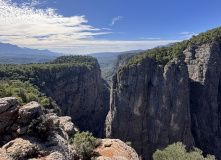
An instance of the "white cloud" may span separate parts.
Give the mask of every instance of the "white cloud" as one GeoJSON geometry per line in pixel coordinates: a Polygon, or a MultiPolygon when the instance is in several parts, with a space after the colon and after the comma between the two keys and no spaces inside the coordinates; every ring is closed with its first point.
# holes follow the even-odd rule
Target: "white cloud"
{"type": "Polygon", "coordinates": [[[184,35],[180,37],[183,38],[189,39],[194,35],[198,35],[196,33],[192,32],[180,32],[181,35],[184,35]]]}
{"type": "MultiPolygon", "coordinates": [[[[100,35],[111,34],[110,28],[95,28],[87,24],[87,20],[84,15],[79,16],[65,17],[57,13],[55,9],[50,8],[46,9],[36,9],[35,6],[43,4],[35,0],[26,0],[26,3],[20,4],[12,3],[12,0],[0,0],[0,42],[5,42],[17,45],[21,47],[24,47],[40,49],[48,49],[54,51],[65,53],[82,54],[100,52],[116,52],[129,50],[142,49],[147,49],[155,47],[155,46],[167,44],[174,41],[164,41],[160,40],[156,41],[119,41],[97,40],[96,41],[95,36],[100,35]]],[[[112,24],[114,25],[115,21],[119,20],[123,18],[119,16],[113,19],[112,24]]]]}
{"type": "Polygon", "coordinates": [[[120,20],[124,17],[120,16],[115,17],[113,18],[111,23],[110,26],[113,26],[117,20],[118,22],[120,20]]]}
{"type": "Polygon", "coordinates": [[[162,38],[150,38],[140,37],[140,39],[153,40],[160,40],[162,38]]]}
{"type": "Polygon", "coordinates": [[[15,44],[30,43],[37,44],[40,42],[46,44],[51,44],[52,42],[63,43],[67,41],[71,41],[83,39],[90,39],[97,35],[105,34],[109,34],[109,32],[102,32],[98,29],[86,24],[87,22],[84,16],[63,17],[62,15],[57,14],[55,9],[50,8],[46,9],[36,9],[32,6],[38,5],[40,3],[35,0],[29,1],[19,5],[15,3],[13,3],[9,0],[8,1],[4,0],[0,0],[0,28],[1,28],[0,32],[1,38],[0,36],[0,41],[6,41],[15,44]],[[8,36],[12,34],[14,36],[8,36]]]}

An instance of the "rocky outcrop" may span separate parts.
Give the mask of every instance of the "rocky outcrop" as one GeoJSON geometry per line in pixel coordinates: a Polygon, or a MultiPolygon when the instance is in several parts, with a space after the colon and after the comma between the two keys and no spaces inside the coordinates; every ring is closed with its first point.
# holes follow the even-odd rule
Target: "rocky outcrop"
{"type": "Polygon", "coordinates": [[[204,44],[199,46],[194,47],[190,47],[184,51],[185,57],[185,61],[187,65],[189,74],[190,84],[190,103],[191,109],[192,127],[192,131],[197,147],[201,149],[207,154],[215,154],[218,159],[221,159],[220,151],[221,149],[221,87],[221,44],[217,42],[217,43],[208,44],[204,44]]]}
{"type": "Polygon", "coordinates": [[[99,160],[139,160],[138,154],[135,151],[135,150],[120,140],[118,139],[102,139],[101,143],[94,151],[98,153],[100,156],[95,159],[99,160]]]}
{"type": "Polygon", "coordinates": [[[17,137],[26,133],[28,129],[28,126],[32,120],[33,119],[39,117],[42,113],[41,106],[36,102],[31,102],[28,104],[23,106],[19,106],[18,101],[18,99],[14,97],[7,97],[5,98],[1,98],[0,101],[0,106],[1,110],[0,117],[0,145],[1,145],[17,137]]]}
{"type": "MultiPolygon", "coordinates": [[[[0,104],[0,134],[2,134],[6,132],[8,130],[9,130],[10,125],[16,120],[16,117],[18,117],[18,100],[17,98],[7,97],[9,98],[5,98],[1,99],[0,104]]],[[[1,140],[0,142],[1,144],[1,140]]],[[[16,128],[15,129],[16,131],[16,128]]]]}
{"type": "Polygon", "coordinates": [[[165,66],[159,65],[153,60],[147,57],[138,64],[124,67],[115,74],[113,78],[113,84],[111,92],[110,109],[106,121],[106,136],[114,138],[118,138],[124,141],[131,141],[134,149],[146,159],[151,159],[153,152],[157,149],[163,148],[174,142],[181,141],[185,143],[189,147],[194,146],[194,140],[191,131],[191,117],[190,113],[189,88],[189,82],[188,69],[182,59],[175,59],[165,66]]]}
{"type": "Polygon", "coordinates": [[[46,83],[44,87],[41,87],[41,91],[45,93],[48,96],[53,98],[60,107],[62,112],[62,115],[71,117],[73,122],[78,126],[81,131],[87,131],[93,132],[93,135],[99,137],[104,137],[104,129],[105,119],[109,109],[109,91],[102,81],[101,76],[99,65],[96,60],[96,62],[93,67],[89,69],[85,66],[77,66],[67,67],[50,73],[46,72],[39,75],[39,80],[38,84],[46,83]]]}
{"type": "Polygon", "coordinates": [[[42,110],[40,105],[36,102],[31,102],[23,106],[19,106],[17,98],[11,97],[1,98],[0,101],[0,125],[1,129],[0,138],[0,154],[2,160],[19,159],[46,159],[50,160],[54,159],[65,160],[72,160],[76,154],[74,148],[68,144],[69,138],[74,135],[76,128],[72,122],[70,117],[59,117],[53,113],[44,114],[42,110]]]}

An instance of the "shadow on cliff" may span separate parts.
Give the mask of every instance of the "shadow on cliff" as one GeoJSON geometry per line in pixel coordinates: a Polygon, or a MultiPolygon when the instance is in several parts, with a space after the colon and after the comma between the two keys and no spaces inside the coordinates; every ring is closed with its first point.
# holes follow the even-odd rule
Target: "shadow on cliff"
{"type": "Polygon", "coordinates": [[[192,123],[191,124],[191,128],[193,136],[195,140],[196,147],[200,148],[206,154],[211,154],[215,155],[217,159],[221,159],[220,151],[221,147],[221,127],[220,123],[221,119],[221,87],[220,52],[220,48],[221,48],[220,44],[214,44],[210,49],[210,53],[209,58],[207,64],[197,64],[202,66],[201,71],[206,73],[202,77],[203,79],[199,82],[194,81],[191,79],[189,79],[190,83],[189,82],[190,88],[190,99],[191,119],[192,123]]]}

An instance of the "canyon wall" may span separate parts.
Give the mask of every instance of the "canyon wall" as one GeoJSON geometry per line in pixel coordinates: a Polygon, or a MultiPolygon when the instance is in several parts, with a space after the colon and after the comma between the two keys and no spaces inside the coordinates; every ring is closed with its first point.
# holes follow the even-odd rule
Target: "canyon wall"
{"type": "Polygon", "coordinates": [[[118,71],[113,78],[113,84],[111,92],[111,106],[106,121],[106,135],[109,137],[117,137],[125,141],[131,141],[134,149],[146,159],[150,159],[152,157],[152,153],[157,149],[163,148],[174,142],[181,141],[185,143],[189,147],[193,146],[195,142],[191,133],[191,118],[190,111],[189,90],[188,69],[183,60],[181,59],[175,59],[165,66],[159,65],[153,60],[147,57],[137,64],[125,66],[118,71]]]}
{"type": "Polygon", "coordinates": [[[213,154],[219,159],[221,159],[219,152],[221,148],[221,113],[221,68],[220,64],[221,52],[221,44],[218,42],[214,43],[210,43],[189,47],[183,51],[183,57],[171,59],[166,65],[160,65],[152,59],[147,57],[143,59],[138,63],[125,65],[113,76],[113,83],[111,91],[110,110],[106,119],[106,136],[114,138],[119,138],[125,141],[131,141],[133,146],[139,154],[143,155],[144,159],[151,159],[153,153],[157,149],[161,149],[174,142],[180,141],[187,145],[187,149],[195,146],[203,150],[205,154],[213,154]]]}
{"type": "Polygon", "coordinates": [[[44,87],[41,87],[41,91],[48,96],[52,97],[61,108],[62,115],[70,116],[73,122],[78,126],[81,131],[87,131],[93,132],[94,136],[100,137],[104,137],[104,125],[106,116],[108,112],[109,106],[109,91],[105,85],[101,77],[100,68],[97,60],[93,67],[89,68],[85,66],[76,66],[68,67],[58,70],[49,73],[47,72],[39,74],[39,80],[38,85],[45,83],[44,87]]]}
{"type": "Polygon", "coordinates": [[[202,149],[206,153],[215,154],[218,159],[221,159],[220,153],[221,147],[221,114],[220,116],[221,102],[221,68],[220,62],[221,56],[221,43],[214,43],[212,44],[206,44],[196,47],[190,47],[184,51],[185,59],[186,64],[187,64],[190,82],[190,101],[192,124],[192,133],[196,142],[196,146],[202,149]]]}

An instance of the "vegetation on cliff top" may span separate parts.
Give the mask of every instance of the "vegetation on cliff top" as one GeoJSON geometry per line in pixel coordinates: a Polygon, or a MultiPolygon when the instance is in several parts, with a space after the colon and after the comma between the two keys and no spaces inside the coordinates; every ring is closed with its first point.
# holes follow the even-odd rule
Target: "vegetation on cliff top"
{"type": "Polygon", "coordinates": [[[32,101],[34,101],[39,102],[44,109],[59,109],[59,108],[56,103],[52,99],[48,97],[44,94],[40,92],[38,87],[33,85],[27,81],[26,82],[22,82],[19,80],[10,80],[6,79],[4,80],[0,80],[0,98],[9,97],[17,97],[21,105],[24,105],[32,101]]]}
{"type": "Polygon", "coordinates": [[[27,81],[31,81],[29,82],[33,83],[34,79],[38,78],[38,75],[41,73],[52,73],[61,70],[65,68],[73,67],[77,67],[81,66],[89,70],[93,68],[97,62],[96,58],[95,58],[88,56],[61,56],[51,62],[39,64],[34,64],[16,65],[12,65],[8,64],[0,65],[0,77],[6,77],[10,79],[16,80],[27,81]]]}
{"type": "MultiPolygon", "coordinates": [[[[13,96],[18,98],[21,105],[23,105],[31,101],[36,101],[40,103],[44,108],[51,109],[57,106],[51,98],[47,97],[42,93],[40,91],[41,88],[45,88],[43,87],[51,82],[44,82],[40,79],[40,75],[43,74],[48,75],[55,72],[62,70],[66,68],[75,67],[83,67],[83,70],[90,71],[97,63],[97,59],[89,56],[61,56],[54,60],[54,61],[41,64],[32,64],[18,65],[4,64],[0,65],[0,98],[9,96],[13,96]]],[[[69,72],[66,74],[74,74],[69,72]]]]}
{"type": "Polygon", "coordinates": [[[183,42],[179,42],[167,47],[156,48],[146,51],[144,54],[136,56],[133,58],[127,63],[124,65],[132,65],[136,64],[140,62],[147,57],[149,57],[153,59],[160,64],[164,65],[166,64],[172,59],[176,57],[183,57],[183,51],[189,47],[190,46],[198,46],[204,44],[209,44],[217,42],[221,42],[221,27],[219,27],[214,29],[198,34],[200,35],[194,36],[191,39],[182,41],[183,42]]]}

